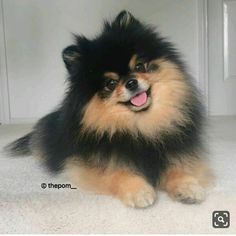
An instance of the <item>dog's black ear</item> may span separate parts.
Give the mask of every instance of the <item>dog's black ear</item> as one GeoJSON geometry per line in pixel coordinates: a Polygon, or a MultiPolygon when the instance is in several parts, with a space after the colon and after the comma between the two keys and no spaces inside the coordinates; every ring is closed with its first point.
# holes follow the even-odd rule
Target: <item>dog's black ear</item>
{"type": "Polygon", "coordinates": [[[73,66],[78,60],[80,55],[79,54],[79,50],[77,46],[75,45],[71,45],[64,49],[62,53],[62,57],[68,71],[71,72],[73,66]]]}
{"type": "Polygon", "coordinates": [[[129,11],[124,10],[120,12],[115,19],[114,24],[120,27],[128,27],[131,23],[136,22],[138,22],[135,18],[129,11]]]}

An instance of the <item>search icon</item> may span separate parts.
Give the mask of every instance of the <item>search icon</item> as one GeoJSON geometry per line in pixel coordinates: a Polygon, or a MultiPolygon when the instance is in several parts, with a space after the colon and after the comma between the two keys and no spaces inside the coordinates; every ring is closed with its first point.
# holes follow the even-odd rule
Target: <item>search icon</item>
{"type": "Polygon", "coordinates": [[[221,216],[219,216],[218,219],[219,222],[224,223],[225,223],[224,220],[225,219],[221,216]]]}
{"type": "Polygon", "coordinates": [[[215,228],[229,228],[230,226],[230,212],[228,211],[213,211],[212,216],[212,226],[215,228]]]}

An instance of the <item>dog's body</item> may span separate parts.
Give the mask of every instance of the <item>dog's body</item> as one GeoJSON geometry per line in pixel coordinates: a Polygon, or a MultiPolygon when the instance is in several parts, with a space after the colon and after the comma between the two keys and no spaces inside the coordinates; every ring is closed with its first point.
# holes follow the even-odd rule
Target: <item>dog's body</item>
{"type": "Polygon", "coordinates": [[[203,157],[203,150],[200,139],[203,117],[201,104],[198,98],[198,94],[178,55],[172,45],[162,38],[149,27],[139,22],[129,13],[124,11],[120,13],[112,23],[106,23],[102,34],[92,40],[77,36],[76,44],[63,50],[63,58],[69,73],[69,86],[65,99],[59,108],[39,121],[31,133],[17,140],[6,148],[16,155],[33,154],[42,157],[50,171],[59,171],[65,168],[69,171],[73,179],[78,185],[94,191],[110,194],[119,198],[127,205],[135,207],[145,207],[152,204],[156,197],[156,188],[164,189],[175,199],[187,203],[194,203],[201,202],[205,197],[204,188],[208,185],[210,173],[203,157]]]}

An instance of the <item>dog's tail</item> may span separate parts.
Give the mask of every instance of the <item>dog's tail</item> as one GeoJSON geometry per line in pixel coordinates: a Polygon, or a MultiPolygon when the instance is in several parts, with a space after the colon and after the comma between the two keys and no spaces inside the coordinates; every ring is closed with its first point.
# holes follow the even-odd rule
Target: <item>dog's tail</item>
{"type": "Polygon", "coordinates": [[[33,132],[32,134],[32,132],[14,141],[5,147],[4,146],[4,151],[11,156],[16,156],[31,155],[32,153],[30,145],[33,132]]]}

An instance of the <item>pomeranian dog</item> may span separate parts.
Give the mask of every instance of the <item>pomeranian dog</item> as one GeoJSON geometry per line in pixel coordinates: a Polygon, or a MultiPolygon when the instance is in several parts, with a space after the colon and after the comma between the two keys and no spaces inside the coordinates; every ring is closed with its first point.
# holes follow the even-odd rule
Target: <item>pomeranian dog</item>
{"type": "Polygon", "coordinates": [[[92,40],[82,36],[75,36],[75,44],[63,49],[62,56],[68,71],[68,89],[62,103],[56,110],[39,120],[30,133],[10,144],[7,149],[12,155],[39,155],[50,171],[57,172],[63,170],[69,173],[72,181],[79,186],[95,192],[111,195],[119,199],[128,206],[142,208],[152,205],[155,201],[158,190],[165,190],[172,199],[188,204],[199,203],[204,200],[206,188],[210,182],[211,176],[204,154],[204,150],[201,140],[201,133],[203,121],[203,110],[198,93],[178,53],[173,46],[157,33],[154,28],[139,21],[130,12],[123,11],[111,22],[105,21],[103,32],[92,40]]]}

